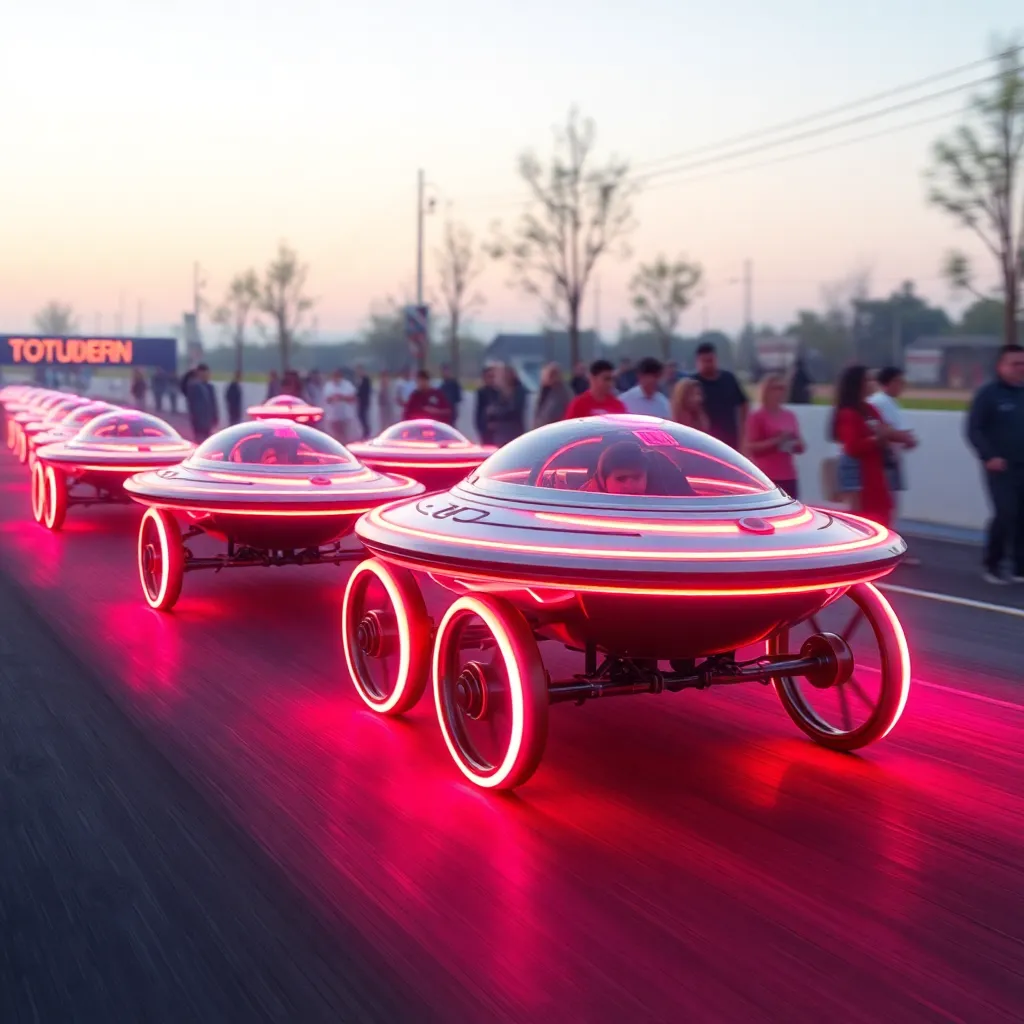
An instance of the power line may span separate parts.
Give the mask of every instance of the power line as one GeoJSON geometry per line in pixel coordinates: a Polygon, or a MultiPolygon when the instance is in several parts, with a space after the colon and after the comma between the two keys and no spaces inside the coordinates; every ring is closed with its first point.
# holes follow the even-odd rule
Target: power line
{"type": "Polygon", "coordinates": [[[788,154],[784,154],[770,159],[695,175],[686,174],[684,167],[682,177],[667,178],[645,188],[645,192],[672,185],[717,178],[807,157],[905,131],[947,119],[956,115],[959,111],[953,110],[907,122],[871,133],[865,134],[788,154]]]}
{"type": "MultiPolygon", "coordinates": [[[[964,73],[990,63],[991,58],[984,58],[898,86],[810,114],[749,132],[672,155],[639,162],[634,169],[691,157],[695,155],[743,143],[835,116],[857,108],[882,101],[964,73]]],[[[970,88],[970,84],[959,88],[970,88]]]]}
{"type": "Polygon", "coordinates": [[[998,79],[1000,75],[992,75],[966,83],[930,93],[858,115],[835,123],[806,130],[774,140],[724,154],[685,163],[681,166],[664,168],[640,176],[639,181],[643,183],[666,174],[671,174],[729,160],[826,134],[871,121],[900,111],[954,95],[979,85],[988,83],[998,79]]]}
{"type": "MultiPolygon", "coordinates": [[[[681,165],[662,167],[638,176],[641,185],[665,175],[672,175],[733,160],[744,156],[826,134],[883,117],[910,108],[951,96],[999,79],[1002,73],[997,73],[868,112],[831,124],[825,125],[726,153],[693,160],[694,156],[769,135],[887,98],[920,88],[925,84],[951,77],[990,62],[990,57],[843,104],[839,106],[715,143],[697,147],[686,152],[645,161],[636,166],[642,167],[684,160],[681,165]]],[[[509,196],[482,201],[492,209],[521,208],[530,204],[531,200],[520,196],[516,198],[509,196]]],[[[873,136],[863,136],[857,141],[863,141],[873,136]]],[[[954,116],[955,111],[943,117],[954,116]]]]}

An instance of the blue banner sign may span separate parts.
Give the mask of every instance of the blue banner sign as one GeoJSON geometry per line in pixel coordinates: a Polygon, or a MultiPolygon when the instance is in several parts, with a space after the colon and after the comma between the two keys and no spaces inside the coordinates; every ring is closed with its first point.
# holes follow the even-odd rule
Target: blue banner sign
{"type": "Polygon", "coordinates": [[[162,368],[173,373],[177,363],[177,342],[175,338],[133,337],[125,338],[61,337],[20,335],[16,336],[0,336],[0,364],[31,367],[42,365],[95,366],[113,366],[162,368]]]}

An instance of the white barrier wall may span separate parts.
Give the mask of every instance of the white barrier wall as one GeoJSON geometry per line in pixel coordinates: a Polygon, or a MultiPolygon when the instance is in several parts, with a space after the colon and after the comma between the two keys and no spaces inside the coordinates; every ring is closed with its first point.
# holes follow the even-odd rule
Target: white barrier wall
{"type": "MultiPolygon", "coordinates": [[[[964,438],[965,414],[960,412],[908,410],[905,415],[920,441],[919,447],[904,455],[908,490],[901,495],[899,513],[901,519],[974,531],[983,529],[989,514],[980,465],[964,438]]],[[[822,503],[821,478],[821,460],[836,452],[836,447],[825,438],[832,410],[825,406],[794,406],[807,446],[807,452],[797,458],[802,498],[811,504],[822,503]]],[[[100,396],[128,402],[127,380],[98,378],[93,381],[92,392],[100,396]]],[[[475,436],[473,417],[474,395],[468,392],[460,410],[458,428],[471,437],[475,436]]],[[[265,385],[246,382],[243,386],[243,407],[260,403],[265,397],[265,385]]],[[[222,398],[225,384],[217,383],[218,395],[222,398]]],[[[184,402],[179,400],[179,410],[184,410],[184,402]]],[[[376,417],[375,402],[370,415],[376,417]]]]}

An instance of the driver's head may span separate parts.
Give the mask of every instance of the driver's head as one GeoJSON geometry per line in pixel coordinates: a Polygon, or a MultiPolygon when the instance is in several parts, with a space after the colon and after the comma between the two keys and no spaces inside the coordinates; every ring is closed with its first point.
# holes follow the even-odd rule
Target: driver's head
{"type": "Polygon", "coordinates": [[[627,495],[642,495],[646,493],[648,472],[646,455],[636,443],[628,441],[622,441],[611,445],[602,454],[599,460],[596,475],[596,480],[599,487],[604,493],[627,495]]]}

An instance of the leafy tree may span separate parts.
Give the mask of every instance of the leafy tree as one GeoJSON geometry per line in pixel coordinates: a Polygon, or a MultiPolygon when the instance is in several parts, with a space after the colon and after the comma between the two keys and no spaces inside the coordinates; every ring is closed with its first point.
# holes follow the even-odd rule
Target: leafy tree
{"type": "MultiPolygon", "coordinates": [[[[972,98],[964,122],[947,138],[934,143],[928,201],[947,213],[961,226],[972,230],[997,263],[1004,309],[1002,334],[1006,342],[1017,341],[1016,320],[1021,298],[1021,282],[1024,277],[1024,133],[1024,73],[1021,68],[1022,48],[1014,42],[995,56],[996,72],[989,92],[972,98]]],[[[975,284],[975,266],[963,252],[947,254],[944,270],[953,287],[983,297],[975,284]]]]}
{"type": "Polygon", "coordinates": [[[478,293],[469,294],[469,289],[483,270],[481,259],[482,251],[477,248],[471,229],[450,219],[445,224],[442,248],[435,254],[438,261],[439,287],[448,318],[447,332],[450,349],[449,358],[453,373],[458,375],[460,367],[459,332],[463,321],[484,303],[483,296],[478,293]]]}
{"type": "Polygon", "coordinates": [[[528,206],[510,235],[498,230],[488,250],[493,258],[510,262],[514,284],[540,301],[551,324],[564,326],[568,331],[570,364],[575,365],[580,356],[580,316],[586,291],[597,263],[610,252],[626,256],[625,240],[634,226],[632,201],[635,191],[627,163],[612,156],[604,165],[595,165],[594,150],[596,134],[593,120],[581,118],[577,110],[571,110],[565,125],[558,129],[551,161],[546,165],[531,151],[521,155],[518,170],[528,189],[528,206]]]}
{"type": "Polygon", "coordinates": [[[640,265],[630,284],[632,304],[637,316],[637,323],[654,333],[658,341],[662,358],[666,360],[670,358],[671,340],[683,313],[691,304],[698,292],[703,276],[703,268],[698,264],[689,262],[682,257],[671,263],[664,255],[659,255],[653,263],[640,265]]]}
{"type": "Polygon", "coordinates": [[[913,282],[907,281],[886,299],[858,298],[853,302],[856,328],[856,345],[859,358],[871,365],[877,366],[892,363],[902,364],[905,348],[920,337],[944,334],[950,329],[951,322],[945,311],[931,306],[916,294],[913,282]]]}
{"type": "Polygon", "coordinates": [[[76,334],[78,330],[78,321],[70,304],[51,299],[35,316],[34,321],[36,328],[40,333],[48,336],[63,337],[76,334]]]}
{"type": "Polygon", "coordinates": [[[246,329],[250,318],[261,297],[261,286],[255,270],[250,269],[234,277],[229,286],[225,298],[221,306],[216,309],[213,315],[214,322],[231,330],[235,349],[235,371],[240,375],[243,371],[246,329]]]}
{"type": "Polygon", "coordinates": [[[1004,325],[1005,305],[996,299],[990,298],[979,298],[966,309],[962,315],[958,328],[963,334],[981,336],[1002,336],[1004,325]]]}
{"type": "Polygon", "coordinates": [[[308,273],[308,267],[300,262],[296,251],[282,243],[275,258],[267,267],[260,290],[257,308],[271,319],[280,353],[281,370],[286,373],[291,367],[292,352],[304,325],[306,316],[314,304],[314,300],[306,295],[305,290],[308,273]]]}

